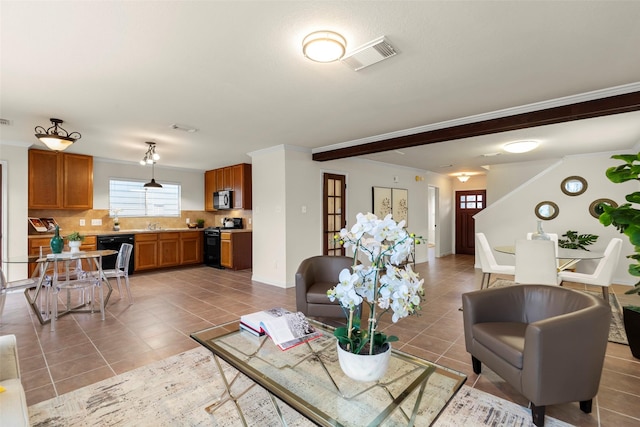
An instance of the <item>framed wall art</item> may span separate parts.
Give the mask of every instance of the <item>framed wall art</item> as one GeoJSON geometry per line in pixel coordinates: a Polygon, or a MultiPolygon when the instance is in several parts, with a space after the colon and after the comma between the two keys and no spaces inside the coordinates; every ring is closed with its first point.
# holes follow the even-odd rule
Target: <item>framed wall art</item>
{"type": "Polygon", "coordinates": [[[377,217],[383,219],[387,214],[392,214],[393,218],[397,223],[403,220],[407,223],[408,221],[408,189],[402,189],[382,187],[372,187],[372,203],[373,201],[372,211],[377,217]]]}

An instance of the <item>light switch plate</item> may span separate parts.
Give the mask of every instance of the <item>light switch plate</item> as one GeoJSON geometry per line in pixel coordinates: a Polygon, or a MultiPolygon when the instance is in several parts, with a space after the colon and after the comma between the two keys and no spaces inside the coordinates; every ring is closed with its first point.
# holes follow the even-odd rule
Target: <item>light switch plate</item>
{"type": "Polygon", "coordinates": [[[91,219],[91,225],[94,226],[101,226],[102,224],[102,219],[91,219]]]}
{"type": "Polygon", "coordinates": [[[81,226],[85,226],[86,224],[86,223],[85,219],[80,219],[79,221],[79,225],[81,226]]]}

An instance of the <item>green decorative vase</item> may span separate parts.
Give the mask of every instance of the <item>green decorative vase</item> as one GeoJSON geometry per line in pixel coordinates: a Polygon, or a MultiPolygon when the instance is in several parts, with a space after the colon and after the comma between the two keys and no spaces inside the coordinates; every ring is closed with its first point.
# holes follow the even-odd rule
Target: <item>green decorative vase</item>
{"type": "Polygon", "coordinates": [[[51,238],[50,243],[50,247],[52,251],[52,253],[56,254],[60,254],[62,252],[63,246],[63,239],[60,237],[59,232],[59,225],[58,227],[56,224],[54,237],[51,238]]]}

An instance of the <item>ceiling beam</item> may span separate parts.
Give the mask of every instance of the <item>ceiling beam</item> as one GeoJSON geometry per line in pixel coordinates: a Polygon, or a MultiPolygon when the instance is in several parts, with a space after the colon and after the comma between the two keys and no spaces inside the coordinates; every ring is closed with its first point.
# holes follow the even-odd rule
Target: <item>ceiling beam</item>
{"type": "Polygon", "coordinates": [[[640,91],[634,92],[545,109],[455,126],[387,139],[359,145],[314,153],[311,158],[316,161],[327,161],[400,149],[502,132],[598,117],[640,110],[640,91]]]}

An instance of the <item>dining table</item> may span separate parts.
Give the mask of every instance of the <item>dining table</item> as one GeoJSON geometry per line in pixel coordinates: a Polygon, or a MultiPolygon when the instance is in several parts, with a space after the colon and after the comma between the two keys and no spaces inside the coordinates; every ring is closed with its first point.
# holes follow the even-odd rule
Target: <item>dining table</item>
{"type": "MultiPolygon", "coordinates": [[[[574,249],[558,247],[557,250],[556,257],[558,260],[558,270],[560,271],[568,269],[572,267],[580,261],[585,260],[594,260],[604,258],[604,252],[591,251],[580,249],[574,249]]],[[[501,253],[516,255],[515,245],[504,245],[502,246],[495,246],[493,249],[501,253]]]]}
{"type": "MultiPolygon", "coordinates": [[[[56,254],[29,255],[9,257],[1,261],[9,264],[24,263],[29,264],[34,263],[39,264],[30,278],[17,281],[9,282],[7,289],[11,290],[24,289],[24,293],[28,303],[41,324],[46,324],[51,322],[52,313],[51,304],[58,302],[49,300],[52,287],[64,282],[70,282],[76,280],[99,280],[106,285],[107,291],[104,301],[104,306],[106,306],[113,290],[109,281],[102,271],[102,257],[118,254],[115,250],[109,249],[105,250],[98,250],[71,252],[64,252],[56,254]],[[75,269],[71,265],[75,263],[75,269]]],[[[83,312],[88,310],[82,310],[83,304],[75,307],[68,307],[64,311],[56,313],[58,317],[74,312],[83,312]]]]}

